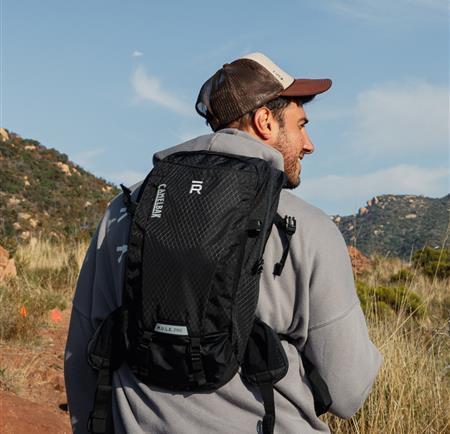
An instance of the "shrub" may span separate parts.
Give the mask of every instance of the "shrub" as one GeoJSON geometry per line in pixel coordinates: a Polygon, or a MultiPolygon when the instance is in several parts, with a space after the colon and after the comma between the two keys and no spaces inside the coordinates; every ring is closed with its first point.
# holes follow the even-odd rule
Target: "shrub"
{"type": "Polygon", "coordinates": [[[442,279],[450,277],[450,249],[435,249],[430,247],[426,247],[413,253],[412,263],[426,275],[432,278],[436,277],[442,279]]]}
{"type": "Polygon", "coordinates": [[[425,311],[424,305],[420,296],[411,290],[401,286],[371,286],[361,281],[357,281],[357,293],[360,300],[363,311],[370,316],[374,314],[381,317],[386,317],[396,312],[404,312],[416,316],[422,316],[425,311]]]}
{"type": "Polygon", "coordinates": [[[396,273],[391,275],[389,279],[390,284],[391,283],[398,283],[406,285],[408,282],[412,282],[414,278],[414,273],[407,269],[401,269],[396,273]]]}

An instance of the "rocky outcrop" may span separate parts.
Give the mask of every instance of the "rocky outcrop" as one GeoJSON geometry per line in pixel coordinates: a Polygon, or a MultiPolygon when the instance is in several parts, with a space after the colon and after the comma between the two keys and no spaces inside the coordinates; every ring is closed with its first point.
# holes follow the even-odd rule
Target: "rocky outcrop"
{"type": "Polygon", "coordinates": [[[0,128],[0,137],[2,142],[6,142],[6,141],[10,140],[10,138],[9,134],[7,130],[3,128],[0,128]]]}
{"type": "Polygon", "coordinates": [[[377,198],[376,196],[371,199],[367,201],[367,207],[369,207],[369,208],[378,204],[379,202],[378,196],[377,198]]]}
{"type": "Polygon", "coordinates": [[[9,255],[8,251],[1,246],[0,247],[0,281],[8,277],[15,277],[17,274],[14,259],[10,258],[9,255]]]}
{"type": "Polygon", "coordinates": [[[360,208],[355,215],[341,216],[332,216],[333,220],[342,233],[347,245],[357,245],[359,250],[366,256],[374,254],[396,256],[408,261],[412,252],[421,249],[426,246],[442,247],[446,239],[446,232],[449,224],[450,194],[440,198],[431,198],[413,195],[380,195],[368,200],[366,205],[360,208]]]}
{"type": "Polygon", "coordinates": [[[365,256],[356,248],[352,246],[348,246],[348,250],[352,265],[353,270],[355,274],[359,274],[361,273],[368,268],[370,264],[370,260],[365,256]]]}

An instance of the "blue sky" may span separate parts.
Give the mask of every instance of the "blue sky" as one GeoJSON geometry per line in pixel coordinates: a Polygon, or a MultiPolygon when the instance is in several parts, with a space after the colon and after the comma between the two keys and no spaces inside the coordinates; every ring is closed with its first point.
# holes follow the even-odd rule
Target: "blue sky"
{"type": "Polygon", "coordinates": [[[116,183],[134,183],[151,169],[152,154],[156,151],[209,131],[193,108],[199,88],[206,79],[225,63],[249,52],[262,51],[293,76],[307,78],[332,78],[333,88],[305,107],[310,121],[308,131],[316,147],[315,153],[303,160],[302,184],[294,193],[331,214],[351,214],[373,196],[381,194],[421,194],[439,198],[449,192],[449,6],[447,0],[291,0],[247,2],[171,1],[167,2],[102,0],[57,1],[1,0],[1,125],[25,137],[35,139],[68,155],[70,159],[96,174],[116,183]]]}

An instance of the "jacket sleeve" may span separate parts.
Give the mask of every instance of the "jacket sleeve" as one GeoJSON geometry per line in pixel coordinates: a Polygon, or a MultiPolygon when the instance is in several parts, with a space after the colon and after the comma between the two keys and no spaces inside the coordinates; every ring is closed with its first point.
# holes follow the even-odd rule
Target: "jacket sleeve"
{"type": "Polygon", "coordinates": [[[88,342],[94,332],[95,328],[90,319],[90,315],[92,299],[92,292],[95,278],[97,234],[92,240],[80,272],[73,305],[64,360],[64,373],[67,397],[73,432],[77,434],[88,433],[87,426],[87,421],[92,408],[96,385],[97,373],[88,365],[86,349],[88,342]]]}
{"type": "MultiPolygon", "coordinates": [[[[76,434],[87,433],[87,421],[92,410],[97,382],[97,372],[88,364],[87,353],[88,342],[103,319],[122,304],[122,297],[125,257],[126,255],[130,220],[123,205],[123,198],[119,195],[111,201],[104,215],[90,244],[80,272],[75,293],[65,353],[64,369],[66,389],[71,420],[73,430],[76,434]]],[[[137,183],[132,194],[137,194],[137,183]]]]}
{"type": "Polygon", "coordinates": [[[306,355],[315,365],[328,386],[332,400],[331,413],[343,418],[349,418],[362,406],[369,393],[381,363],[381,355],[370,340],[364,316],[356,293],[351,265],[347,249],[341,234],[333,222],[328,221],[323,227],[320,239],[316,239],[317,245],[313,257],[310,280],[309,296],[310,314],[307,339],[304,350],[306,355]]]}

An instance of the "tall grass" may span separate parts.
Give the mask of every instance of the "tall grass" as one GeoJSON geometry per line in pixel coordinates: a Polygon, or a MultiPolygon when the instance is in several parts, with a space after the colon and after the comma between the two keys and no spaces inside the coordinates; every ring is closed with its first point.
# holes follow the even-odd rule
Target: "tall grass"
{"type": "Polygon", "coordinates": [[[400,299],[393,302],[392,315],[386,315],[386,306],[378,303],[381,292],[372,291],[376,296],[368,299],[365,308],[370,336],[383,355],[383,364],[372,391],[361,410],[352,419],[345,421],[329,415],[323,416],[333,433],[359,433],[363,434],[384,433],[450,433],[450,352],[449,329],[450,297],[450,279],[438,280],[425,277],[416,269],[408,269],[405,264],[398,260],[389,260],[374,257],[372,269],[363,276],[358,284],[366,287],[398,289],[399,277],[404,290],[398,291],[400,299]]]}
{"type": "Polygon", "coordinates": [[[18,247],[14,256],[17,269],[17,276],[0,283],[0,340],[16,340],[32,344],[38,340],[37,329],[48,319],[48,312],[54,308],[65,309],[70,301],[85,252],[87,248],[87,243],[78,242],[57,244],[46,240],[39,239],[18,247]]]}

